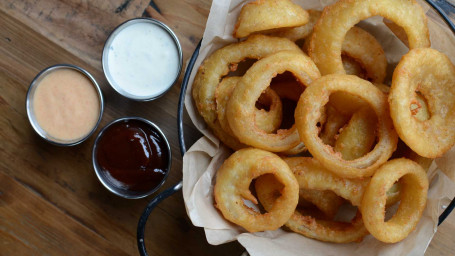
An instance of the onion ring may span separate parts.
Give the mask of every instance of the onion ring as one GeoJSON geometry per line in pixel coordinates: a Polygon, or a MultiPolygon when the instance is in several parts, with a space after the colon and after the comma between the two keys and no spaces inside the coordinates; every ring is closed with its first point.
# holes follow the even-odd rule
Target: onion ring
{"type": "Polygon", "coordinates": [[[373,84],[385,94],[388,95],[390,92],[390,86],[384,85],[386,84],[378,83],[373,84]]]}
{"type": "Polygon", "coordinates": [[[363,100],[358,96],[343,92],[334,92],[334,93],[330,95],[330,99],[329,101],[330,103],[336,110],[345,115],[352,115],[360,109],[364,107],[366,107],[366,102],[363,100]]]}
{"type": "Polygon", "coordinates": [[[261,95],[257,101],[264,106],[268,106],[269,108],[268,110],[256,108],[255,113],[255,124],[262,130],[266,132],[271,133],[275,131],[280,127],[282,119],[282,104],[280,98],[277,93],[272,90],[271,88],[267,88],[261,95]]]}
{"type": "Polygon", "coordinates": [[[278,29],[275,31],[267,35],[269,35],[279,37],[283,37],[295,42],[299,40],[305,39],[309,36],[311,35],[314,26],[320,17],[322,13],[321,11],[313,10],[307,10],[307,11],[309,15],[309,21],[305,25],[296,27],[278,29]]]}
{"type": "MultiPolygon", "coordinates": [[[[375,83],[382,83],[385,79],[387,68],[387,59],[383,49],[379,42],[368,32],[358,27],[352,27],[346,34],[342,42],[341,55],[343,68],[346,74],[356,75],[361,78],[366,79],[375,83]]],[[[310,42],[310,36],[316,23],[319,19],[322,13],[319,11],[309,10],[310,18],[310,22],[301,27],[287,29],[273,34],[277,36],[282,36],[294,41],[302,39],[307,39],[303,47],[305,52],[309,52],[310,42]]]]}
{"type": "Polygon", "coordinates": [[[307,150],[305,146],[301,141],[298,145],[288,150],[283,151],[279,152],[280,155],[291,156],[299,154],[307,150]]]}
{"type": "Polygon", "coordinates": [[[346,126],[341,132],[336,141],[334,148],[335,151],[341,153],[343,159],[348,160],[353,160],[363,156],[371,151],[372,146],[374,143],[376,138],[375,129],[377,125],[377,121],[374,112],[368,107],[364,107],[354,114],[351,118],[349,122],[346,126]]]}
{"type": "Polygon", "coordinates": [[[400,61],[393,74],[391,91],[389,95],[390,111],[396,130],[400,137],[413,151],[422,156],[429,158],[435,158],[441,156],[455,144],[455,67],[447,56],[435,50],[428,48],[410,50],[400,61]],[[423,121],[413,118],[413,114],[411,110],[411,104],[416,102],[415,97],[417,91],[421,92],[423,96],[427,101],[429,110],[431,117],[427,120],[423,121]]]}
{"type": "Polygon", "coordinates": [[[411,105],[410,108],[412,115],[416,118],[421,121],[429,120],[431,115],[428,109],[428,105],[425,100],[420,94],[416,94],[416,95],[415,99],[411,101],[411,105]]]}
{"type": "Polygon", "coordinates": [[[248,58],[255,59],[260,59],[281,50],[291,50],[301,52],[300,48],[291,41],[287,39],[270,37],[262,35],[254,35],[242,42],[228,45],[216,51],[201,64],[195,77],[193,84],[192,94],[198,111],[208,125],[219,139],[229,147],[236,150],[245,147],[238,139],[226,133],[221,127],[217,119],[215,93],[217,87],[222,77],[228,74],[230,70],[230,65],[236,64],[248,58]]]}
{"type": "Polygon", "coordinates": [[[327,119],[319,136],[323,142],[323,143],[331,146],[335,146],[336,138],[340,129],[349,121],[349,116],[340,113],[333,107],[329,104],[326,107],[326,111],[327,119]]]}
{"type": "Polygon", "coordinates": [[[406,154],[407,158],[415,162],[421,166],[427,173],[434,159],[423,157],[419,155],[413,151],[409,149],[409,151],[407,155],[406,154]]]}
{"type": "MultiPolygon", "coordinates": [[[[282,117],[282,106],[280,98],[274,91],[269,88],[268,87],[260,97],[258,101],[265,105],[269,106],[269,110],[267,111],[263,109],[255,109],[255,125],[260,129],[270,133],[276,131],[279,127],[281,123],[282,117]]],[[[221,82],[216,89],[216,93],[217,113],[219,122],[224,131],[228,133],[229,135],[234,136],[226,118],[225,113],[226,109],[226,105],[235,87],[240,79],[240,77],[225,77],[221,82]]]]}
{"type": "Polygon", "coordinates": [[[361,206],[361,210],[366,228],[374,237],[381,241],[388,243],[394,243],[403,240],[416,226],[422,214],[426,204],[428,188],[428,179],[426,173],[420,165],[410,160],[404,159],[395,159],[388,162],[379,168],[374,175],[365,191],[361,206]],[[394,216],[386,222],[384,220],[385,208],[387,196],[385,192],[400,178],[401,188],[401,201],[398,209],[394,216]]]}
{"type": "Polygon", "coordinates": [[[299,197],[309,202],[318,208],[327,218],[332,219],[334,218],[338,211],[340,206],[344,203],[345,200],[332,191],[328,190],[321,190],[299,189],[299,197]]]}
{"type": "Polygon", "coordinates": [[[365,75],[368,80],[374,83],[381,83],[385,80],[387,65],[387,60],[384,51],[378,41],[369,33],[358,27],[352,27],[347,33],[342,44],[342,54],[343,54],[353,59],[363,67],[366,73],[365,75]]]}
{"type": "Polygon", "coordinates": [[[399,140],[397,147],[397,149],[392,156],[392,159],[399,158],[406,158],[418,163],[427,173],[434,159],[423,157],[419,155],[416,153],[411,149],[401,140],[399,140]]]}
{"type": "MultiPolygon", "coordinates": [[[[340,178],[328,171],[313,158],[296,157],[284,159],[296,176],[300,189],[332,190],[332,191],[348,200],[353,204],[359,204],[363,194],[363,190],[368,183],[364,180],[350,180],[340,178]],[[347,189],[348,185],[353,186],[351,190],[347,189]]],[[[349,223],[338,222],[326,220],[317,219],[311,216],[306,216],[301,214],[296,210],[292,216],[285,225],[292,230],[305,236],[319,240],[340,243],[346,243],[356,241],[361,241],[368,233],[363,223],[361,215],[358,210],[356,217],[349,223]]],[[[255,183],[256,192],[259,200],[266,210],[275,206],[276,202],[275,200],[277,192],[277,188],[275,184],[270,182],[270,179],[266,180],[261,177],[255,183]]]]}
{"type": "Polygon", "coordinates": [[[347,75],[354,75],[359,77],[363,79],[367,79],[367,75],[365,70],[361,65],[361,64],[352,58],[347,55],[343,54],[342,55],[342,61],[343,67],[347,75]]]}
{"type": "Polygon", "coordinates": [[[324,76],[312,83],[303,93],[298,103],[295,113],[295,119],[297,128],[302,141],[313,156],[317,159],[327,168],[342,177],[351,178],[359,178],[371,176],[377,168],[388,160],[396,148],[398,137],[393,127],[392,121],[389,115],[388,105],[386,96],[370,82],[351,75],[344,75],[334,74],[324,76]],[[342,159],[341,154],[336,154],[332,147],[324,144],[322,140],[318,137],[318,130],[317,123],[321,116],[321,110],[328,103],[330,94],[337,91],[346,92],[357,96],[368,103],[375,113],[378,121],[378,141],[372,151],[360,158],[350,161],[342,159]]]}
{"type": "Polygon", "coordinates": [[[240,38],[245,37],[253,33],[282,28],[287,27],[294,27],[306,24],[309,20],[309,15],[303,8],[289,0],[258,0],[245,4],[242,8],[236,24],[235,24],[233,36],[236,38],[240,38]]]}
{"type": "MultiPolygon", "coordinates": [[[[360,28],[356,27],[352,27],[347,33],[342,44],[342,56],[341,54],[342,65],[346,74],[351,74],[370,81],[376,84],[381,83],[384,81],[386,75],[387,65],[387,60],[384,51],[379,43],[371,34],[360,28]]],[[[364,102],[357,97],[342,93],[334,93],[331,100],[332,105],[340,111],[347,114],[352,114],[364,105],[364,102]]]]}
{"type": "Polygon", "coordinates": [[[369,179],[355,179],[343,178],[337,175],[323,166],[321,162],[314,158],[310,157],[289,157],[283,159],[287,164],[296,177],[301,189],[304,188],[314,190],[330,190],[337,194],[337,195],[350,201],[353,206],[360,206],[362,201],[363,194],[367,185],[368,185],[369,179]]]}
{"type": "MultiPolygon", "coordinates": [[[[372,146],[375,141],[376,136],[374,132],[375,126],[378,124],[373,112],[368,108],[364,108],[354,114],[346,127],[342,131],[338,137],[334,147],[334,150],[341,153],[344,160],[352,160],[361,157],[370,151],[372,146]]],[[[387,192],[387,206],[394,204],[400,200],[400,184],[396,182],[387,192]]],[[[378,84],[374,84],[379,88],[378,84]]]]}
{"type": "MultiPolygon", "coordinates": [[[[330,104],[336,108],[340,113],[347,115],[352,115],[360,109],[367,106],[366,102],[357,96],[342,92],[334,92],[330,97],[330,104]]],[[[389,91],[390,91],[390,87],[380,83],[375,83],[373,84],[385,94],[388,95],[389,91]]]]}
{"type": "Polygon", "coordinates": [[[241,226],[250,232],[255,232],[269,230],[274,230],[282,226],[290,217],[293,213],[298,203],[298,184],[294,176],[286,163],[279,157],[272,153],[257,149],[250,148],[240,150],[231,155],[223,164],[217,172],[216,183],[214,187],[214,195],[217,207],[226,219],[241,226]],[[280,197],[276,201],[273,207],[269,208],[268,212],[264,214],[255,211],[244,204],[243,199],[250,200],[257,205],[257,200],[251,193],[249,187],[252,180],[264,174],[272,174],[283,186],[280,197]]]}
{"type": "Polygon", "coordinates": [[[429,33],[427,25],[427,19],[421,7],[417,4],[415,0],[341,0],[332,5],[325,7],[322,15],[315,26],[311,39],[309,49],[309,54],[318,67],[322,75],[333,74],[345,74],[342,63],[341,57],[343,40],[348,32],[354,25],[367,18],[379,15],[391,20],[401,27],[405,30],[409,40],[410,48],[430,47],[429,33]]]}
{"type": "Polygon", "coordinates": [[[253,125],[251,125],[254,121],[254,113],[255,103],[259,96],[269,85],[273,77],[286,71],[289,71],[294,74],[301,84],[308,85],[314,80],[320,77],[319,71],[309,57],[303,54],[299,54],[294,51],[281,51],[260,60],[253,64],[238,83],[228,103],[226,114],[231,128],[238,139],[244,143],[262,149],[274,152],[279,152],[288,150],[297,146],[300,142],[299,135],[294,124],[290,129],[282,130],[278,130],[276,134],[265,133],[253,125]]]}
{"type": "MultiPolygon", "coordinates": [[[[413,116],[418,119],[422,121],[428,120],[430,117],[430,113],[428,109],[428,105],[422,95],[416,92],[415,99],[411,101],[411,104],[410,109],[413,116]]],[[[390,92],[390,87],[386,85],[378,83],[376,84],[375,82],[375,86],[376,86],[384,93],[388,95],[390,92]]]]}
{"type": "MultiPolygon", "coordinates": [[[[330,104],[336,108],[339,112],[345,115],[352,115],[360,109],[367,106],[366,102],[357,96],[342,92],[336,92],[331,95],[329,100],[330,104]]],[[[385,94],[388,95],[389,91],[390,91],[390,87],[380,83],[375,83],[373,84],[385,94]]],[[[357,74],[354,75],[363,78],[357,74]]]]}
{"type": "MultiPolygon", "coordinates": [[[[381,83],[385,80],[387,65],[387,60],[383,49],[379,42],[368,32],[358,27],[353,27],[347,32],[342,45],[342,59],[343,67],[346,73],[359,76],[360,78],[367,79],[375,83],[381,83]]],[[[313,10],[308,10],[310,17],[310,21],[306,24],[302,26],[293,28],[281,29],[278,31],[271,34],[270,35],[281,37],[285,37],[293,41],[305,39],[309,37],[313,31],[313,28],[323,12],[319,11],[313,10]]],[[[309,47],[309,40],[305,40],[308,42],[306,47],[309,47]]]]}
{"type": "Polygon", "coordinates": [[[360,212],[358,211],[355,217],[351,221],[350,223],[327,220],[316,219],[312,216],[308,216],[295,212],[286,224],[287,227],[293,231],[302,235],[322,241],[337,243],[361,242],[368,233],[364,225],[360,212]]]}
{"type": "MultiPolygon", "coordinates": [[[[285,99],[290,100],[296,103],[299,99],[304,90],[296,78],[290,72],[286,72],[274,78],[273,78],[269,88],[276,92],[281,99],[285,99]]],[[[280,152],[281,154],[288,155],[295,155],[300,153],[306,150],[306,149],[303,143],[300,144],[293,148],[292,149],[280,152]]],[[[288,120],[293,122],[293,111],[292,113],[292,120],[290,120],[290,116],[283,116],[283,121],[286,127],[288,120]]],[[[286,111],[285,107],[283,107],[283,111],[286,111]]],[[[287,115],[291,114],[288,110],[287,115]]],[[[295,106],[291,109],[294,110],[295,106]]],[[[289,104],[286,105],[289,106],[289,104]]]]}
{"type": "MultiPolygon", "coordinates": [[[[379,42],[368,32],[358,27],[352,27],[346,34],[342,43],[341,54],[341,63],[345,74],[355,75],[363,79],[365,79],[375,83],[382,83],[386,77],[387,67],[387,59],[383,49],[379,42]]],[[[311,37],[308,36],[303,47],[305,53],[310,53],[310,45],[311,37]]]]}

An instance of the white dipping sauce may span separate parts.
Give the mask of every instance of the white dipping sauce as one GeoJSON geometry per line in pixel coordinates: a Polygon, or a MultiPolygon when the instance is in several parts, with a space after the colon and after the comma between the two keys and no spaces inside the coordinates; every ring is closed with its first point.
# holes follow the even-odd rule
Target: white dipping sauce
{"type": "Polygon", "coordinates": [[[157,97],[166,91],[173,83],[178,76],[180,60],[179,51],[173,38],[165,29],[160,26],[150,22],[145,21],[131,24],[127,24],[125,28],[120,27],[111,37],[108,41],[105,49],[104,56],[108,61],[103,64],[107,76],[112,86],[122,94],[135,99],[147,99],[157,97]]]}

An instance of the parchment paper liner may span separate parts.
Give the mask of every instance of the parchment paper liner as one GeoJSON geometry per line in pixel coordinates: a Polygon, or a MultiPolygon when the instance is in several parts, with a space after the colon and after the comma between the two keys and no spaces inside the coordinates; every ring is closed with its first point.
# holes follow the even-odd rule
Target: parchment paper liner
{"type": "MultiPolygon", "coordinates": [[[[232,37],[233,27],[244,1],[238,0],[227,1],[219,0],[214,0],[209,15],[199,56],[195,63],[186,95],[185,106],[195,126],[205,135],[188,150],[183,159],[183,195],[188,215],[195,226],[204,228],[208,243],[215,245],[237,240],[243,245],[252,256],[263,255],[365,255],[417,255],[423,255],[437,229],[438,216],[442,211],[442,202],[450,202],[455,193],[455,152],[454,148],[443,157],[435,161],[430,169],[429,174],[431,181],[428,197],[427,206],[417,227],[406,239],[399,243],[393,244],[385,244],[368,235],[361,243],[339,244],[326,243],[304,237],[298,234],[281,230],[253,233],[248,233],[242,228],[226,221],[214,206],[213,188],[216,171],[232,152],[223,145],[219,141],[207,127],[203,119],[199,115],[193,101],[191,93],[193,80],[198,68],[204,59],[217,49],[223,46],[238,41],[232,37]]],[[[390,65],[394,67],[401,57],[408,49],[382,24],[382,17],[374,17],[360,23],[359,26],[373,34],[379,41],[383,47],[390,65]]],[[[432,48],[442,51],[450,57],[453,63],[455,59],[455,38],[450,30],[435,11],[421,0],[419,2],[427,14],[432,44],[432,48]]],[[[334,0],[293,0],[306,9],[317,9],[322,10],[323,6],[334,2],[334,0]]]]}

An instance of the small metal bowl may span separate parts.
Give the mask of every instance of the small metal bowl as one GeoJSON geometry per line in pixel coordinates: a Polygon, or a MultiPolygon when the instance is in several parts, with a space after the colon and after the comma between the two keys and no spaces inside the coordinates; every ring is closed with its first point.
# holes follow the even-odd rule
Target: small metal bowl
{"type": "MultiPolygon", "coordinates": [[[[177,36],[175,34],[168,26],[161,22],[157,20],[150,18],[135,18],[124,22],[115,28],[111,33],[105,43],[102,54],[102,65],[104,74],[108,82],[114,90],[123,96],[130,99],[137,101],[150,101],[158,98],[165,94],[177,81],[180,75],[183,63],[183,56],[181,46],[177,36]],[[177,73],[171,84],[165,85],[166,89],[155,95],[143,96],[132,94],[124,90],[121,85],[117,83],[110,73],[108,57],[109,53],[109,49],[116,36],[126,28],[130,26],[139,23],[145,23],[152,24],[161,28],[168,33],[173,40],[174,41],[178,56],[178,62],[177,73]]],[[[150,51],[154,51],[151,48],[150,51]]]]}
{"type": "Polygon", "coordinates": [[[82,68],[74,65],[68,64],[58,64],[49,67],[43,70],[39,73],[36,76],[32,81],[27,92],[26,97],[26,109],[28,118],[35,132],[42,138],[50,143],[60,146],[71,146],[76,145],[81,143],[90,137],[94,133],[98,126],[101,120],[103,114],[104,108],[104,102],[102,93],[100,88],[98,84],[94,78],[89,72],[82,68]],[[60,69],[71,69],[79,72],[88,78],[91,82],[97,93],[99,101],[99,115],[98,119],[96,123],[92,129],[86,136],[72,140],[62,140],[55,138],[50,135],[44,130],[42,129],[36,119],[33,108],[34,95],[38,86],[42,79],[52,72],[60,69]]]}
{"type": "Polygon", "coordinates": [[[99,180],[103,186],[111,192],[121,197],[129,199],[138,199],[146,197],[152,194],[158,190],[162,186],[166,180],[169,174],[171,168],[172,156],[170,146],[168,141],[161,129],[157,125],[150,121],[146,119],[139,117],[124,117],[113,121],[106,125],[98,134],[93,147],[92,154],[92,161],[95,172],[99,180]],[[97,160],[97,156],[98,144],[103,135],[108,128],[114,124],[120,122],[125,121],[129,121],[131,120],[140,121],[148,126],[158,134],[164,142],[167,148],[162,148],[163,152],[168,154],[168,161],[166,165],[167,166],[165,175],[160,183],[146,192],[142,192],[134,191],[123,188],[116,186],[107,178],[105,173],[100,166],[97,160]]]}

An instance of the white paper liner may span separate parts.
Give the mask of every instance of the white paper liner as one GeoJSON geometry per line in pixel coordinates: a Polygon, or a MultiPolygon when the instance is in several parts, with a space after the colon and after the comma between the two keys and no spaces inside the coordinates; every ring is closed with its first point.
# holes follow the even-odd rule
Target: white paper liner
{"type": "MultiPolygon", "coordinates": [[[[428,195],[427,206],[417,227],[404,241],[394,244],[385,244],[368,235],[361,243],[339,244],[328,243],[306,238],[298,234],[281,230],[253,233],[248,233],[242,228],[225,220],[218,210],[214,207],[213,188],[216,172],[223,162],[232,152],[219,141],[208,128],[202,118],[197,112],[192,97],[192,84],[197,70],[204,59],[216,50],[230,43],[237,42],[232,36],[233,27],[244,1],[238,0],[227,1],[219,0],[213,0],[198,58],[195,63],[186,94],[185,105],[194,124],[205,136],[198,141],[188,150],[183,159],[183,194],[186,208],[188,215],[195,226],[204,228],[208,243],[216,245],[238,240],[252,256],[285,255],[398,255],[423,255],[437,229],[438,218],[442,210],[442,202],[447,203],[455,196],[455,148],[449,151],[444,157],[437,159],[430,169],[429,176],[432,180],[428,195]]],[[[382,22],[382,17],[374,17],[360,23],[359,26],[367,30],[375,36],[384,48],[389,64],[393,67],[408,50],[404,44],[396,38],[382,22]]],[[[455,57],[455,38],[450,30],[433,10],[426,4],[419,0],[427,15],[432,47],[446,53],[454,63],[455,57]]],[[[293,0],[306,9],[317,9],[322,10],[323,6],[335,2],[335,0],[293,0]]]]}

